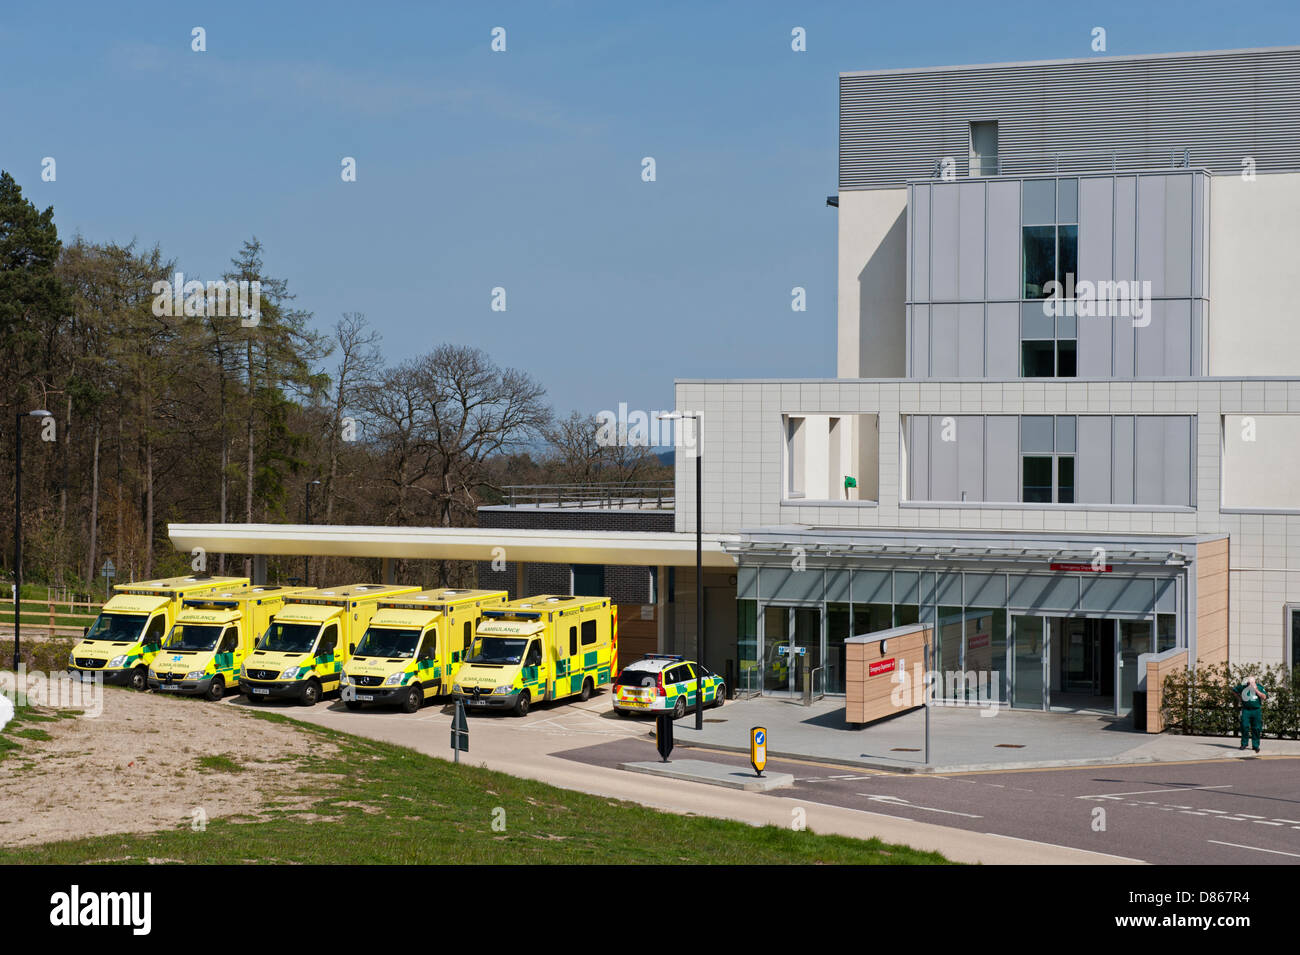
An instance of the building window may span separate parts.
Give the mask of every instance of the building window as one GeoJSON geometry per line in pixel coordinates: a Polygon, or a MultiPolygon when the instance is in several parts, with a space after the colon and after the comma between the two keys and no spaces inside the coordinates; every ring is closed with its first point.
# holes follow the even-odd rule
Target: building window
{"type": "Polygon", "coordinates": [[[1286,611],[1288,663],[1293,677],[1300,671],[1300,605],[1287,605],[1286,611]]]}
{"type": "Polygon", "coordinates": [[[572,595],[576,596],[597,597],[607,596],[605,589],[605,565],[572,565],[572,595]]]}
{"type": "Polygon", "coordinates": [[[998,123],[994,121],[976,121],[970,123],[969,170],[970,176],[993,176],[999,174],[998,149],[998,123]]]}
{"type": "Polygon", "coordinates": [[[1022,185],[1022,230],[1023,296],[1024,300],[1041,300],[1049,295],[1048,283],[1054,280],[1064,286],[1068,276],[1077,274],[1078,227],[1077,205],[1078,179],[1026,180],[1022,185]]]}
{"type": "Polygon", "coordinates": [[[1073,416],[1023,416],[1021,420],[1021,503],[1052,503],[1069,504],[1075,501],[1075,463],[1077,418],[1073,416]]]}

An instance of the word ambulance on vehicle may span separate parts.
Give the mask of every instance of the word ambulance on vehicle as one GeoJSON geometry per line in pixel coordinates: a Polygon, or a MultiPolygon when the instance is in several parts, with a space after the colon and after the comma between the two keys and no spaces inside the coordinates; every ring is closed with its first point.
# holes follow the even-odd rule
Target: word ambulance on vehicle
{"type": "Polygon", "coordinates": [[[250,583],[247,577],[216,577],[196,575],[115,585],[114,596],[108,600],[82,640],[70,652],[68,670],[73,677],[85,679],[101,672],[105,683],[124,685],[143,691],[148,686],[148,669],[180,611],[184,598],[217,589],[241,586],[250,583]]]}
{"type": "Polygon", "coordinates": [[[503,605],[508,595],[506,591],[439,588],[381,601],[366,633],[343,668],[340,693],[348,709],[357,710],[367,703],[398,705],[406,712],[416,712],[427,699],[447,694],[485,608],[503,605]]]}
{"type": "Polygon", "coordinates": [[[414,586],[368,584],[352,585],[301,591],[290,596],[281,609],[275,614],[256,647],[245,659],[239,680],[241,690],[253,703],[268,698],[291,698],[306,706],[314,706],[323,694],[339,688],[342,669],[367,629],[380,601],[420,590],[414,586]]]}
{"type": "Polygon", "coordinates": [[[514,601],[484,611],[472,647],[453,684],[453,695],[463,700],[469,709],[503,708],[524,716],[533,702],[577,696],[585,702],[594,689],[606,685],[617,668],[617,608],[605,597],[543,595],[514,601]]]}
{"type": "Polygon", "coordinates": [[[238,687],[239,669],[276,612],[280,610],[288,597],[305,589],[258,585],[245,585],[237,588],[217,590],[184,599],[181,610],[149,670],[149,687],[157,691],[202,696],[214,701],[222,699],[227,688],[238,687]]]}

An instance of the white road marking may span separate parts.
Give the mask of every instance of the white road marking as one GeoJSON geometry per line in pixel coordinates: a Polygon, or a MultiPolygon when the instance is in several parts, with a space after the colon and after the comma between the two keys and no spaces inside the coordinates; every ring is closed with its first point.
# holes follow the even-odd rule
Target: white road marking
{"type": "Polygon", "coordinates": [[[1254,820],[1255,824],[1261,824],[1273,826],[1282,826],[1284,823],[1260,819],[1254,820]]]}
{"type": "Polygon", "coordinates": [[[1081,799],[1104,798],[1113,798],[1146,794],[1170,792],[1182,792],[1196,790],[1208,790],[1232,788],[1230,783],[1221,785],[1205,786],[1179,787],[1130,792],[1099,794],[1075,797],[1081,799]]]}
{"type": "Polygon", "coordinates": [[[979,815],[930,807],[915,805],[900,797],[887,795],[877,795],[861,793],[857,794],[874,802],[878,802],[902,808],[908,808],[970,818],[984,818],[979,815]]]}
{"type": "Polygon", "coordinates": [[[1218,841],[1219,840],[1206,840],[1210,843],[1262,852],[1274,854],[1278,854],[1291,857],[1300,858],[1300,853],[1296,853],[1251,846],[1218,841]]]}

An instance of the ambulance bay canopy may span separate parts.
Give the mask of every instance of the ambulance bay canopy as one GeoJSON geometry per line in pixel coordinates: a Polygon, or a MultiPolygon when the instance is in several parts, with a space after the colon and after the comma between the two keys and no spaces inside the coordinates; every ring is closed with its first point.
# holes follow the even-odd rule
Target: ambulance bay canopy
{"type": "MultiPolygon", "coordinates": [[[[205,552],[251,555],[289,555],[487,561],[502,559],[513,562],[694,566],[696,549],[694,533],[369,526],[213,523],[209,524],[169,524],[169,537],[180,552],[203,548],[205,552]]],[[[734,569],[737,563],[724,547],[731,535],[705,534],[702,555],[704,567],[734,569]]]]}

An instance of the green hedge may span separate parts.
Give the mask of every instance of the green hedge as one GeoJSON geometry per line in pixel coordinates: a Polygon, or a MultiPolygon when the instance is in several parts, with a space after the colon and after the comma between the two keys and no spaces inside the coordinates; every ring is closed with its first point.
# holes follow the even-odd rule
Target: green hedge
{"type": "Polygon", "coordinates": [[[1164,682],[1161,710],[1166,730],[1173,733],[1204,736],[1238,736],[1240,732],[1240,705],[1231,689],[1252,673],[1269,692],[1269,700],[1263,704],[1262,736],[1269,738],[1300,738],[1300,669],[1291,674],[1282,666],[1211,664],[1168,675],[1164,682]]]}
{"type": "MultiPolygon", "coordinates": [[[[19,661],[25,664],[28,671],[52,672],[62,672],[67,668],[69,653],[78,641],[68,638],[57,638],[37,640],[22,639],[19,661]]],[[[13,665],[13,653],[14,643],[12,639],[0,640],[0,669],[11,669],[13,665]]]]}

